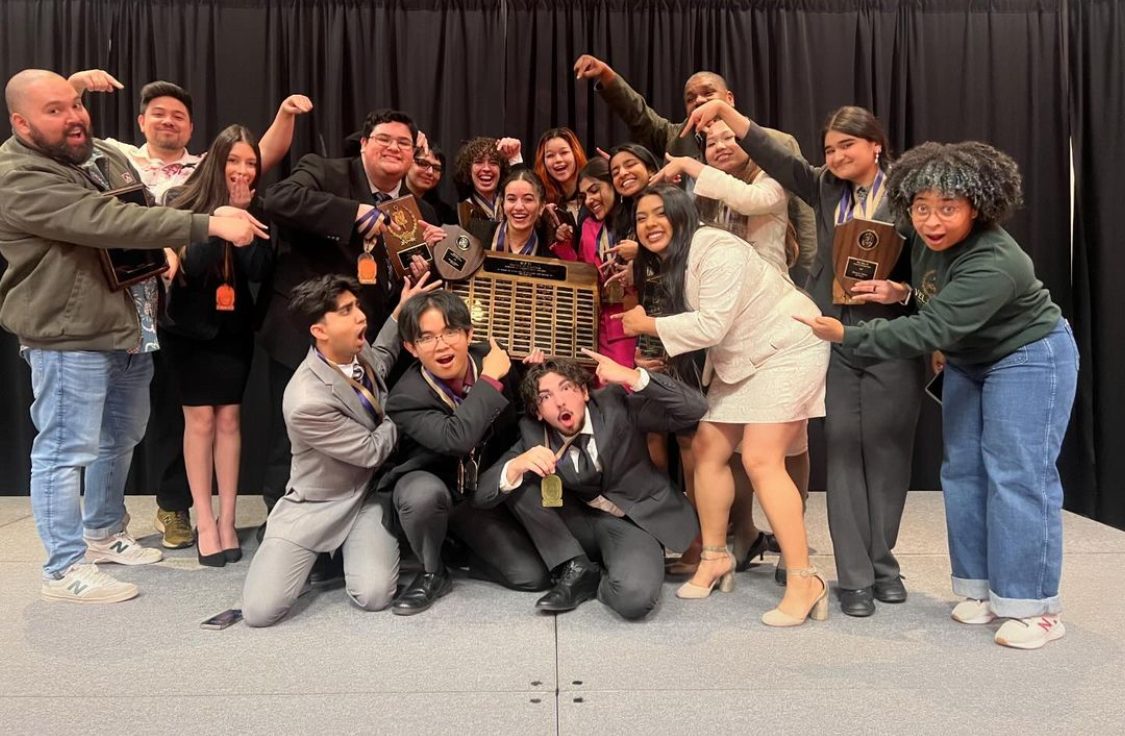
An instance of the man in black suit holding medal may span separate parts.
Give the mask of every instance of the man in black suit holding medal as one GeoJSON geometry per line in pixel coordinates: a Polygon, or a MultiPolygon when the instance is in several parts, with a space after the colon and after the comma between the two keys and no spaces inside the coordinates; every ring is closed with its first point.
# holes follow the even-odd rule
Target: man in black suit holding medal
{"type": "MultiPolygon", "coordinates": [[[[315,154],[305,155],[289,177],[269,189],[264,200],[264,210],[278,229],[282,246],[268,294],[268,306],[260,332],[262,346],[270,357],[270,387],[272,402],[273,446],[264,481],[263,496],[269,509],[284,492],[289,473],[289,446],[280,412],[282,392],[307,350],[307,333],[288,309],[290,291],[298,284],[322,274],[352,275],[363,285],[357,299],[368,318],[368,341],[373,341],[379,328],[395,306],[402,285],[394,277],[381,236],[384,224],[377,205],[408,193],[402,183],[414,159],[418,130],[411,118],[401,111],[382,110],[369,113],[363,124],[359,157],[329,159],[315,154]]],[[[440,227],[424,225],[424,238],[430,245],[445,236],[440,227]]],[[[424,223],[435,223],[438,218],[429,204],[418,202],[424,223]]]]}
{"type": "MultiPolygon", "coordinates": [[[[594,581],[598,598],[627,620],[644,618],[658,603],[664,576],[664,548],[682,552],[700,531],[695,511],[667,475],[652,464],[645,435],[650,432],[672,432],[692,429],[708,410],[702,393],[664,375],[626,368],[605,356],[585,350],[597,364],[597,375],[608,387],[591,393],[589,373],[574,361],[557,358],[529,368],[520,387],[528,414],[520,423],[518,442],[481,477],[473,502],[485,508],[522,494],[542,497],[543,503],[556,506],[569,538],[576,540],[588,557],[600,561],[606,573],[594,581]]],[[[544,611],[566,602],[571,591],[560,585],[541,599],[538,607],[544,611]]]]}

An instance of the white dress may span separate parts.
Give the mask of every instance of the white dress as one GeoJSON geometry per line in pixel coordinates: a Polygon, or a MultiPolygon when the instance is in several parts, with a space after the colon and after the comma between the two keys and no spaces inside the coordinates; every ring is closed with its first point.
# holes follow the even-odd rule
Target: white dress
{"type": "Polygon", "coordinates": [[[655,319],[657,333],[670,356],[701,349],[708,351],[703,378],[708,387],[709,411],[703,420],[724,423],[782,423],[824,416],[825,377],[829,358],[829,344],[818,339],[807,326],[793,319],[794,314],[811,318],[820,314],[815,304],[744,241],[727,232],[713,227],[700,227],[692,241],[685,277],[685,300],[691,311],[655,319]]]}

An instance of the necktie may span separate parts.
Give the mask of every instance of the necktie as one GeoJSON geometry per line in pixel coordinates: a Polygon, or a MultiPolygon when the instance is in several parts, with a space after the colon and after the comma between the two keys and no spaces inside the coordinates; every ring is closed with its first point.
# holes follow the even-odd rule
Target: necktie
{"type": "Polygon", "coordinates": [[[374,192],[374,198],[376,205],[383,203],[391,199],[391,195],[381,192],[374,192]]]}
{"type": "Polygon", "coordinates": [[[361,384],[365,384],[365,372],[363,367],[356,362],[351,367],[351,371],[353,380],[361,384]]]}
{"type": "Polygon", "coordinates": [[[574,447],[578,450],[578,476],[581,483],[588,483],[593,479],[597,472],[588,453],[588,443],[592,439],[592,435],[580,435],[574,443],[574,447]]]}

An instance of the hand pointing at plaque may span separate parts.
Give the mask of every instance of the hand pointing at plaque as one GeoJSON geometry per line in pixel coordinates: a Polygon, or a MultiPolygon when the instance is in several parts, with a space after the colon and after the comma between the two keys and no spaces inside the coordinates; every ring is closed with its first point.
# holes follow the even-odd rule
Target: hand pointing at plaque
{"type": "Polygon", "coordinates": [[[650,335],[656,335],[655,318],[648,316],[643,306],[639,305],[623,313],[611,315],[611,318],[621,320],[624,332],[627,336],[650,335]]]}
{"type": "Polygon", "coordinates": [[[500,347],[494,338],[490,337],[489,342],[492,349],[485,356],[482,361],[481,370],[481,374],[495,380],[500,380],[509,372],[511,365],[510,358],[504,349],[500,347]]]}
{"type": "Polygon", "coordinates": [[[627,386],[635,386],[641,379],[640,370],[628,368],[618,363],[609,357],[585,348],[581,352],[596,362],[596,375],[603,383],[627,386]]]}

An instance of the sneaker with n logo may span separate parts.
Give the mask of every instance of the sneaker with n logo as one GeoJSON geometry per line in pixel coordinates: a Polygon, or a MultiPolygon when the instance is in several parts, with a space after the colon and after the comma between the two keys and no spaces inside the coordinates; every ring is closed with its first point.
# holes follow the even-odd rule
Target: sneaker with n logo
{"type": "Polygon", "coordinates": [[[126,532],[122,531],[106,539],[85,539],[87,547],[86,561],[96,563],[113,563],[127,565],[143,565],[158,562],[163,558],[161,550],[143,547],[126,532]]]}
{"type": "Polygon", "coordinates": [[[996,643],[1008,647],[1023,649],[1037,649],[1043,646],[1048,642],[1061,638],[1065,633],[1065,629],[1058,615],[1042,615],[1023,619],[1016,618],[1007,620],[997,631],[994,638],[996,643]]]}
{"type": "Polygon", "coordinates": [[[44,581],[41,590],[41,597],[48,600],[61,600],[80,603],[112,603],[128,600],[137,596],[139,591],[136,585],[119,581],[112,577],[99,571],[95,564],[73,564],[60,579],[44,581]]]}

